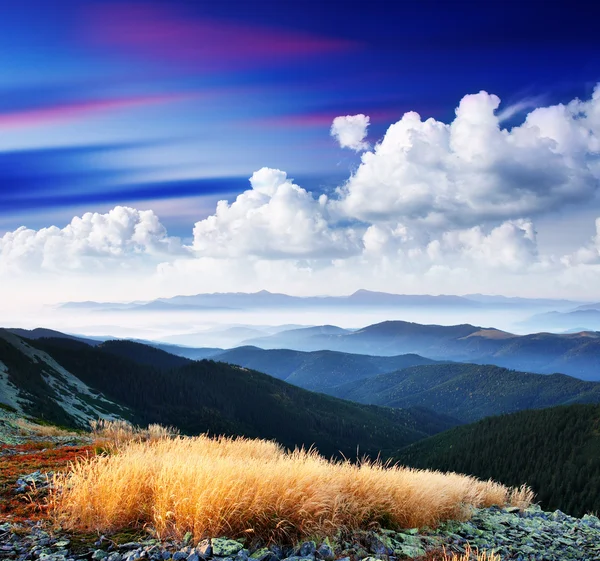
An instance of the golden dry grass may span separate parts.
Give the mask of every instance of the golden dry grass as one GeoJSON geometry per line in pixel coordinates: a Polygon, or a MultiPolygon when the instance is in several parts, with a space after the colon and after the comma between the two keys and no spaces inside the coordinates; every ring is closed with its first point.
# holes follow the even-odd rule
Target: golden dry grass
{"type": "Polygon", "coordinates": [[[107,448],[118,448],[132,441],[140,442],[158,440],[168,438],[172,438],[179,435],[179,430],[173,427],[167,427],[157,424],[151,424],[146,428],[138,427],[124,420],[114,420],[98,419],[90,422],[91,432],[96,446],[107,448]]]}
{"type": "Polygon", "coordinates": [[[438,558],[436,561],[501,561],[501,558],[496,553],[490,552],[485,552],[473,551],[467,543],[464,554],[459,554],[453,553],[450,555],[444,550],[443,556],[438,558]]]}
{"type": "Polygon", "coordinates": [[[247,535],[267,540],[333,535],[340,530],[354,530],[378,524],[394,527],[432,526],[445,519],[466,519],[470,508],[509,504],[526,506],[532,498],[529,489],[514,490],[491,481],[483,482],[471,477],[387,466],[368,462],[357,464],[327,461],[314,450],[287,452],[273,442],[240,438],[212,438],[200,436],[192,438],[161,439],[144,442],[131,441],[120,448],[115,454],[99,456],[76,462],[67,474],[57,476],[53,502],[58,521],[67,527],[90,531],[111,532],[119,529],[152,525],[161,536],[181,537],[190,530],[196,538],[224,535],[235,537],[247,535]]]}
{"type": "Polygon", "coordinates": [[[62,437],[73,436],[77,436],[77,433],[51,425],[41,425],[22,418],[16,420],[15,424],[18,426],[20,431],[23,436],[28,436],[32,434],[42,437],[53,437],[58,436],[62,437]]]}

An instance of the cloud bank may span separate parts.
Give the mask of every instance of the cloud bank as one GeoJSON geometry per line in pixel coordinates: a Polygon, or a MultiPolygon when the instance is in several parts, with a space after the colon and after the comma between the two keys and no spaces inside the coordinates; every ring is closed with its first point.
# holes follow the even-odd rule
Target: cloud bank
{"type": "Polygon", "coordinates": [[[596,223],[597,234],[588,244],[564,256],[543,254],[537,245],[535,219],[565,208],[595,204],[600,186],[600,85],[589,99],[532,109],[519,127],[502,128],[503,114],[498,96],[484,92],[462,97],[451,123],[425,119],[412,111],[390,126],[381,140],[372,149],[365,140],[370,119],[365,115],[341,116],[332,121],[331,134],[341,146],[364,152],[356,169],[332,197],[314,195],[278,169],[262,168],[250,177],[250,187],[232,202],[220,201],[214,213],[195,223],[191,240],[184,242],[170,237],[154,212],[118,207],[105,215],[88,213],[62,229],[51,227],[35,231],[21,228],[0,238],[0,271],[108,272],[149,270],[173,292],[272,289],[309,293],[340,293],[362,287],[397,292],[525,292],[529,295],[575,295],[579,289],[600,297],[588,280],[600,274],[600,218],[596,223]],[[578,278],[585,279],[585,286],[578,286],[578,278]]]}
{"type": "Polygon", "coordinates": [[[178,238],[169,237],[165,228],[153,212],[118,206],[105,214],[87,213],[80,217],[76,217],[65,227],[61,229],[55,226],[34,230],[23,227],[5,234],[0,240],[0,272],[64,271],[75,270],[96,273],[100,270],[126,268],[148,264],[162,258],[182,255],[184,251],[178,238]]]}

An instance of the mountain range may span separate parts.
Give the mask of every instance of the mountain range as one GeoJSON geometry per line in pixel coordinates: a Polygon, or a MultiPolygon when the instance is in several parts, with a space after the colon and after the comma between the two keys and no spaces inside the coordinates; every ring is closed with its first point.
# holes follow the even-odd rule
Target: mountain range
{"type": "Polygon", "coordinates": [[[292,332],[285,331],[271,336],[248,340],[245,344],[267,349],[285,348],[305,351],[328,350],[371,355],[390,356],[413,353],[435,360],[491,364],[531,372],[547,374],[562,373],[588,380],[600,380],[600,332],[558,333],[537,333],[525,335],[518,335],[492,328],[486,328],[467,324],[450,326],[426,325],[401,321],[386,321],[349,332],[345,330],[321,332],[316,328],[299,329],[292,332]]]}
{"type": "Polygon", "coordinates": [[[273,439],[290,448],[315,445],[326,455],[342,454],[353,458],[357,452],[374,455],[381,453],[388,457],[395,449],[458,424],[456,420],[423,408],[413,408],[404,410],[362,405],[307,391],[262,373],[236,366],[206,360],[190,361],[138,343],[116,342],[92,346],[70,338],[46,338],[27,340],[0,329],[0,402],[22,414],[69,426],[84,427],[92,417],[124,418],[139,424],[158,423],[175,426],[187,434],[203,433],[240,435],[273,439]]]}
{"type": "MultiPolygon", "coordinates": [[[[225,434],[274,439],[289,448],[315,445],[324,455],[353,458],[364,454],[391,459],[413,467],[460,471],[515,486],[527,481],[537,492],[544,508],[560,508],[577,515],[600,508],[600,404],[600,383],[582,381],[565,375],[545,375],[514,371],[491,365],[439,362],[416,355],[372,356],[334,351],[265,350],[253,347],[213,351],[215,360],[192,360],[140,342],[123,340],[88,341],[47,329],[25,332],[40,338],[30,339],[0,328],[0,407],[52,423],[83,428],[94,418],[124,419],[141,424],[156,422],[177,427],[185,434],[225,434]]],[[[452,341],[469,328],[457,326],[439,340],[452,341]]],[[[314,334],[349,336],[329,327],[310,332],[314,334]]]]}
{"type": "Polygon", "coordinates": [[[463,296],[445,295],[417,295],[395,294],[365,290],[359,290],[347,296],[324,296],[300,297],[264,291],[253,293],[219,293],[175,296],[168,298],[160,298],[152,301],[123,303],[99,302],[67,302],[60,305],[61,308],[71,309],[105,311],[149,311],[206,310],[283,308],[346,307],[370,308],[377,307],[397,307],[464,308],[525,307],[540,308],[571,308],[585,303],[563,300],[514,298],[476,294],[463,296]]]}

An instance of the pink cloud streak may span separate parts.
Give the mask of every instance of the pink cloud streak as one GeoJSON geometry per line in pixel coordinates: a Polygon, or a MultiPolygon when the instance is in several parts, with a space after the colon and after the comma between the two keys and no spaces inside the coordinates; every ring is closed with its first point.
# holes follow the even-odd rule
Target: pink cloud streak
{"type": "MultiPolygon", "coordinates": [[[[303,127],[305,128],[330,127],[334,118],[342,114],[339,112],[324,112],[326,113],[314,112],[316,113],[294,114],[283,115],[272,117],[265,117],[252,122],[258,125],[269,127],[303,127]]],[[[362,112],[369,116],[372,123],[386,123],[391,124],[399,120],[405,111],[399,110],[376,110],[362,112]]],[[[351,114],[359,113],[357,112],[351,114]]]]}
{"type": "Polygon", "coordinates": [[[76,102],[48,107],[30,109],[5,113],[0,113],[0,128],[5,129],[25,128],[65,122],[81,119],[100,113],[134,107],[173,102],[183,99],[189,96],[173,94],[167,95],[143,96],[76,102]]]}
{"type": "Polygon", "coordinates": [[[241,67],[305,56],[348,51],[356,48],[358,43],[345,40],[318,36],[307,33],[211,19],[187,17],[171,8],[150,3],[138,4],[119,4],[96,5],[87,12],[86,40],[103,47],[113,47],[137,55],[153,58],[192,64],[206,68],[241,67]]]}

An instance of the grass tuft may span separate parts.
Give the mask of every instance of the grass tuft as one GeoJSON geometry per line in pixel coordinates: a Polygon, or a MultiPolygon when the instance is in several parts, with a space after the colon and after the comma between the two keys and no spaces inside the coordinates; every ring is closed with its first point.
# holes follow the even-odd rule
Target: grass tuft
{"type": "Polygon", "coordinates": [[[450,555],[445,549],[442,553],[430,552],[424,561],[501,561],[500,556],[494,552],[490,552],[473,550],[468,543],[463,554],[451,553],[450,555]]]}
{"type": "Polygon", "coordinates": [[[130,442],[144,442],[172,438],[179,435],[179,430],[174,427],[167,427],[157,424],[151,424],[146,428],[138,427],[124,420],[113,420],[99,419],[90,421],[91,430],[94,443],[98,448],[113,449],[118,448],[130,442]]]}
{"type": "Polygon", "coordinates": [[[87,531],[113,532],[126,528],[154,527],[159,536],[181,538],[189,530],[196,539],[226,535],[230,537],[250,536],[267,542],[299,539],[311,536],[333,536],[342,531],[351,531],[379,525],[394,528],[433,526],[444,520],[469,518],[471,507],[513,504],[524,507],[533,497],[528,489],[515,490],[493,482],[455,474],[418,470],[366,461],[355,464],[348,461],[328,461],[313,450],[298,450],[287,452],[274,442],[237,438],[199,436],[191,438],[161,438],[144,441],[132,440],[120,446],[113,454],[93,457],[75,462],[67,473],[56,475],[53,506],[58,522],[69,528],[87,531]]]}

